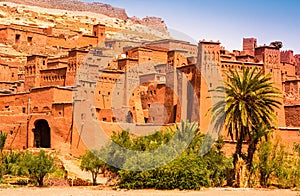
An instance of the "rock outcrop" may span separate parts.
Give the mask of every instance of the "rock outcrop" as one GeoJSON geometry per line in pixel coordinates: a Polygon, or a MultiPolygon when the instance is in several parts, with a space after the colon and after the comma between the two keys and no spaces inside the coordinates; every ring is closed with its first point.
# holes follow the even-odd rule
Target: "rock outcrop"
{"type": "Polygon", "coordinates": [[[98,2],[84,2],[77,0],[5,0],[1,2],[10,2],[14,3],[40,7],[56,9],[60,9],[74,11],[85,11],[97,13],[105,15],[111,17],[120,19],[125,21],[129,20],[136,24],[140,24],[144,25],[161,32],[167,35],[169,35],[166,25],[161,18],[153,17],[146,17],[142,19],[135,17],[128,17],[125,9],[111,6],[111,5],[98,2]]]}
{"type": "Polygon", "coordinates": [[[118,18],[124,20],[128,19],[125,9],[117,8],[110,5],[97,2],[93,2],[89,3],[76,0],[6,0],[4,1],[20,4],[43,7],[47,8],[60,9],[75,11],[88,11],[103,14],[112,17],[118,18]]]}
{"type": "Polygon", "coordinates": [[[142,19],[138,19],[140,18],[134,16],[129,19],[130,20],[134,23],[136,24],[140,24],[144,25],[161,32],[167,34],[169,34],[167,27],[165,23],[161,18],[155,17],[148,17],[148,16],[142,19]]]}

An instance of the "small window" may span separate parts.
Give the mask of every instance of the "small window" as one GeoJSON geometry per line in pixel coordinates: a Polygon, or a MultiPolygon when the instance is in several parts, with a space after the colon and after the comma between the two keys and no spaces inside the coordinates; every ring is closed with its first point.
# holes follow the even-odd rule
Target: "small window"
{"type": "Polygon", "coordinates": [[[30,45],[32,42],[33,38],[31,37],[27,37],[27,41],[30,45]]]}
{"type": "Polygon", "coordinates": [[[20,42],[20,39],[21,35],[20,34],[16,34],[15,37],[15,42],[16,44],[20,42]]]}
{"type": "Polygon", "coordinates": [[[106,121],[107,119],[108,118],[103,118],[102,121],[106,121]]]}
{"type": "Polygon", "coordinates": [[[22,113],[26,113],[26,107],[23,107],[22,109],[22,113]]]}

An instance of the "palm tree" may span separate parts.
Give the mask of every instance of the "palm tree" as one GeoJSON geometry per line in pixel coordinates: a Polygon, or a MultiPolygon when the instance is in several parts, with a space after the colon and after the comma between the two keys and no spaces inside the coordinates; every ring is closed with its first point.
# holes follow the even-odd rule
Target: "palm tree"
{"type": "Polygon", "coordinates": [[[265,75],[263,70],[260,70],[256,68],[251,69],[243,66],[240,73],[237,69],[233,70],[229,70],[226,74],[227,78],[224,82],[224,86],[216,88],[216,91],[225,93],[224,99],[214,104],[211,109],[213,117],[212,120],[217,122],[217,127],[221,128],[221,127],[225,126],[225,128],[232,140],[236,140],[236,148],[233,157],[233,163],[235,168],[238,158],[239,157],[243,157],[242,150],[242,145],[244,141],[248,142],[248,155],[246,158],[248,171],[252,165],[253,156],[256,150],[256,147],[261,138],[267,136],[276,123],[276,117],[274,109],[279,107],[281,104],[280,99],[282,94],[279,89],[273,86],[270,75],[265,75]]]}

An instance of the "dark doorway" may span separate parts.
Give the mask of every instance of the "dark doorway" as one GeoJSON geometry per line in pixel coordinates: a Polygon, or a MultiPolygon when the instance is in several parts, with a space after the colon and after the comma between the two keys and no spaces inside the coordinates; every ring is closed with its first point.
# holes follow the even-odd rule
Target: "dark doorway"
{"type": "Polygon", "coordinates": [[[173,118],[173,122],[171,123],[176,123],[177,113],[177,105],[174,105],[173,108],[173,116],[174,114],[173,118]]]}
{"type": "Polygon", "coordinates": [[[131,111],[130,110],[127,114],[126,118],[126,122],[129,123],[133,123],[133,115],[131,111]]]}
{"type": "Polygon", "coordinates": [[[50,128],[48,122],[45,120],[38,120],[35,122],[34,137],[34,146],[38,148],[49,148],[51,147],[51,143],[50,128]]]}

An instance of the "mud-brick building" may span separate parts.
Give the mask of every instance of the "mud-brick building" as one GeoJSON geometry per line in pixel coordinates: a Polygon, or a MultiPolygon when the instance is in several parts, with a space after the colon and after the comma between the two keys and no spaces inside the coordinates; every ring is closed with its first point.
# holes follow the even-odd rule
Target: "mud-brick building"
{"type": "Polygon", "coordinates": [[[98,24],[94,25],[92,30],[92,34],[88,35],[84,34],[80,31],[65,29],[59,29],[55,27],[51,27],[44,28],[36,26],[29,26],[23,25],[12,24],[8,25],[0,25],[0,43],[13,46],[15,48],[20,51],[25,52],[28,54],[54,54],[62,50],[67,51],[70,49],[77,47],[93,46],[94,47],[98,45],[98,43],[104,41],[106,37],[105,33],[106,25],[98,24]]]}
{"type": "MultiPolygon", "coordinates": [[[[199,122],[201,130],[205,132],[210,130],[210,115],[208,111],[213,103],[211,90],[222,84],[226,71],[233,69],[241,70],[243,66],[264,70],[266,74],[271,74],[274,84],[284,92],[283,106],[276,111],[279,129],[284,141],[291,142],[299,141],[297,129],[299,120],[299,76],[300,57],[289,51],[280,51],[280,43],[274,43],[270,45],[258,46],[255,38],[244,38],[243,43],[243,51],[228,51],[217,42],[203,40],[196,46],[185,42],[174,40],[166,40],[150,42],[130,47],[130,42],[108,40],[103,47],[90,48],[87,44],[82,42],[84,48],[75,48],[68,51],[67,55],[54,57],[38,54],[28,55],[26,65],[21,65],[19,70],[13,65],[0,64],[0,69],[7,74],[0,75],[0,79],[4,82],[16,83],[17,87],[11,86],[4,86],[0,98],[0,130],[9,134],[6,148],[20,149],[24,148],[39,147],[60,149],[62,145],[67,145],[72,152],[81,153],[87,148],[83,138],[96,145],[100,136],[97,128],[89,122],[96,122],[102,126],[107,135],[113,131],[122,130],[121,124],[126,124],[133,129],[147,125],[169,125],[187,119],[199,122]],[[9,88],[9,92],[4,90],[9,88]]],[[[50,40],[49,36],[59,37],[60,34],[73,35],[73,31],[63,31],[52,28],[38,30],[50,40]]],[[[105,27],[101,25],[94,25],[93,34],[87,39],[105,39],[105,27]]],[[[65,45],[65,47],[77,45],[76,40],[72,45],[65,45]]],[[[54,42],[49,46],[55,46],[54,42]]]]}
{"type": "Polygon", "coordinates": [[[59,149],[61,144],[70,142],[70,134],[72,122],[72,89],[60,87],[48,86],[50,87],[32,88],[29,92],[12,95],[8,95],[0,96],[0,117],[1,121],[0,126],[0,131],[8,133],[6,145],[6,148],[21,149],[36,147],[59,149]]]}

